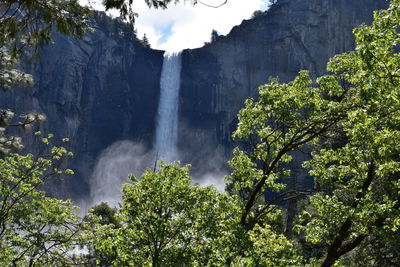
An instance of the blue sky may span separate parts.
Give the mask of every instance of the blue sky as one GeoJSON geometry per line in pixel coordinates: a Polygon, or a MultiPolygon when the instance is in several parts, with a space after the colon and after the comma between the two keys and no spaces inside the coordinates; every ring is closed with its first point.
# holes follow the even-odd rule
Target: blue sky
{"type": "MultiPolygon", "coordinates": [[[[176,5],[170,5],[168,9],[164,10],[160,10],[150,9],[145,5],[144,0],[134,0],[135,10],[139,15],[135,25],[138,32],[138,36],[142,37],[145,33],[152,47],[158,49],[170,51],[178,51],[187,48],[194,48],[202,46],[206,42],[210,40],[211,32],[214,28],[220,34],[226,34],[231,30],[233,26],[240,24],[242,20],[250,18],[255,10],[266,10],[269,0],[230,0],[224,5],[218,8],[211,8],[201,4],[191,5],[189,1],[183,1],[176,5]]],[[[97,9],[103,9],[97,0],[81,0],[81,2],[90,3],[97,9]]],[[[225,0],[201,0],[205,3],[212,5],[218,5],[225,0]]]]}

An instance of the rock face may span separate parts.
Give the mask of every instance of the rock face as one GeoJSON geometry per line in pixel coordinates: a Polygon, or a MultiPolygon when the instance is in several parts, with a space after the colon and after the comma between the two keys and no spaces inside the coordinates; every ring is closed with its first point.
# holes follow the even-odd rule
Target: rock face
{"type": "MultiPolygon", "coordinates": [[[[184,161],[194,162],[194,169],[200,172],[205,168],[218,169],[218,160],[224,161],[233,146],[230,136],[235,126],[237,112],[247,97],[256,97],[257,87],[267,81],[269,77],[279,77],[282,82],[293,78],[300,69],[308,69],[315,76],[323,73],[328,59],[334,55],[354,48],[353,28],[364,22],[369,23],[372,19],[372,10],[387,8],[386,0],[280,0],[266,12],[233,28],[227,36],[219,36],[216,41],[201,48],[183,51],[179,115],[180,125],[178,146],[184,161]]],[[[61,194],[76,197],[88,194],[89,177],[100,152],[118,140],[130,140],[140,143],[150,149],[154,139],[156,115],[160,88],[159,84],[164,51],[151,50],[140,45],[124,24],[97,13],[93,23],[95,32],[87,34],[82,41],[56,35],[55,44],[42,49],[42,59],[31,68],[36,82],[35,87],[2,96],[0,103],[2,107],[15,108],[21,112],[35,109],[48,115],[48,122],[42,126],[46,132],[50,132],[59,137],[71,137],[71,148],[78,156],[70,163],[77,174],[64,185],[60,186],[61,194]]],[[[28,138],[28,144],[34,143],[28,138]]]]}
{"type": "MultiPolygon", "coordinates": [[[[47,122],[41,126],[43,132],[55,134],[58,138],[69,137],[71,141],[70,148],[76,156],[74,160],[69,163],[75,172],[74,177],[63,180],[63,185],[52,186],[51,191],[58,195],[76,197],[87,194],[89,190],[88,181],[97,157],[101,151],[116,141],[123,139],[131,139],[149,146],[152,142],[155,126],[155,120],[159,95],[159,83],[164,52],[145,48],[136,41],[131,29],[122,23],[111,19],[101,13],[96,13],[92,24],[94,32],[86,35],[83,40],[79,40],[56,34],[54,38],[54,44],[43,48],[40,52],[43,57],[31,67],[30,73],[34,74],[35,86],[31,88],[20,90],[1,98],[1,106],[15,109],[22,113],[27,111],[36,110],[47,115],[47,122]]],[[[32,147],[31,135],[27,135],[26,145],[32,147]]]]}
{"type": "Polygon", "coordinates": [[[314,77],[325,72],[325,67],[329,58],[336,54],[354,49],[354,37],[351,30],[363,22],[368,23],[372,21],[372,11],[388,7],[385,0],[280,0],[269,11],[251,20],[245,21],[239,26],[234,27],[228,36],[219,37],[217,41],[198,49],[184,51],[183,58],[181,93],[181,118],[193,127],[210,128],[216,133],[216,138],[223,143],[229,142],[231,131],[238,111],[243,105],[243,99],[256,96],[258,86],[268,81],[268,77],[276,77],[285,82],[293,79],[300,69],[309,70],[314,77]]]}

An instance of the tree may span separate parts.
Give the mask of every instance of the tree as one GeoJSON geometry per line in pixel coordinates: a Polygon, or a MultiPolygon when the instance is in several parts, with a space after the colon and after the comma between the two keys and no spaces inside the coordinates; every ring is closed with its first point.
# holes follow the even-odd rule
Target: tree
{"type": "MultiPolygon", "coordinates": [[[[107,253],[103,253],[99,250],[94,247],[92,242],[91,242],[94,238],[93,234],[97,234],[93,230],[93,228],[106,226],[108,230],[112,230],[113,231],[121,227],[121,223],[117,216],[117,208],[111,208],[107,203],[103,202],[97,205],[96,205],[89,210],[89,214],[84,217],[86,231],[87,235],[84,242],[80,243],[80,246],[88,252],[81,256],[83,266],[112,266],[113,262],[116,261],[118,256],[116,250],[108,250],[107,253]]],[[[113,234],[110,234],[108,238],[112,238],[113,234]]]]}
{"type": "Polygon", "coordinates": [[[254,11],[251,17],[253,19],[261,16],[265,13],[264,12],[260,10],[255,10],[257,11],[254,11]]]}
{"type": "Polygon", "coordinates": [[[287,84],[280,84],[275,78],[268,84],[259,88],[260,95],[258,101],[250,99],[246,100],[246,107],[239,112],[239,120],[238,127],[234,134],[234,138],[247,139],[249,142],[244,149],[236,148],[230,165],[233,169],[232,175],[228,177],[229,189],[231,193],[239,195],[244,205],[241,224],[248,229],[252,229],[259,218],[271,210],[286,197],[292,194],[296,195],[303,192],[283,192],[286,185],[278,180],[290,176],[290,171],[286,165],[293,157],[288,153],[316,141],[318,137],[325,133],[339,121],[345,117],[345,112],[351,108],[351,104],[343,103],[334,99],[341,94],[340,88],[334,76],[327,76],[320,78],[317,82],[318,86],[312,86],[312,82],[307,72],[303,70],[294,81],[287,84]],[[269,203],[263,204],[264,198],[264,192],[268,189],[280,193],[269,203]],[[329,96],[325,100],[323,95],[329,96]]]}
{"type": "Polygon", "coordinates": [[[400,218],[399,178],[400,152],[398,145],[400,134],[400,99],[398,67],[400,59],[397,47],[400,40],[399,29],[400,1],[393,0],[388,10],[374,12],[374,21],[371,26],[362,25],[354,30],[357,46],[355,52],[346,53],[333,58],[328,65],[328,70],[347,83],[346,98],[357,108],[350,111],[340,125],[346,140],[345,144],[338,147],[323,148],[314,152],[313,159],[306,165],[316,177],[316,183],[324,190],[310,197],[310,205],[303,217],[307,223],[304,229],[308,235],[307,239],[314,243],[326,243],[327,253],[320,266],[331,266],[344,255],[358,247],[370,237],[381,238],[398,229],[400,218]]]}
{"type": "Polygon", "coordinates": [[[123,197],[122,206],[117,217],[121,220],[121,227],[113,230],[113,226],[99,226],[95,235],[97,238],[94,243],[94,247],[105,254],[116,251],[118,256],[115,260],[114,265],[125,265],[150,264],[154,266],[160,266],[198,262],[199,263],[209,260],[208,256],[212,251],[211,247],[205,245],[223,230],[223,225],[219,225],[222,219],[229,216],[229,212],[223,213],[217,212],[224,208],[225,203],[219,200],[228,197],[211,187],[201,188],[196,185],[191,185],[187,167],[180,168],[178,164],[161,164],[157,173],[149,170],[138,180],[134,176],[130,176],[132,183],[123,185],[123,197]]]}
{"type": "Polygon", "coordinates": [[[212,43],[218,40],[219,36],[218,32],[217,31],[213,29],[211,33],[211,43],[212,43]]]}
{"type": "Polygon", "coordinates": [[[239,125],[233,137],[250,141],[243,149],[236,148],[230,164],[233,169],[232,175],[228,179],[230,192],[239,196],[243,204],[240,223],[246,229],[254,229],[262,216],[269,213],[282,199],[295,197],[302,193],[297,190],[287,191],[280,179],[291,176],[287,164],[292,158],[290,152],[306,146],[312,150],[312,159],[304,164],[315,178],[315,183],[321,189],[310,197],[310,204],[303,213],[303,230],[308,241],[323,246],[326,254],[319,260],[322,266],[331,266],[339,261],[341,257],[359,246],[369,237],[382,237],[398,229],[400,219],[399,214],[400,203],[398,182],[400,151],[398,147],[400,132],[400,98],[398,69],[400,57],[396,51],[400,39],[399,32],[400,1],[394,0],[388,10],[375,12],[375,19],[372,26],[362,26],[354,30],[357,46],[355,51],[336,56],[328,63],[328,70],[333,74],[320,77],[313,82],[306,71],[302,71],[294,81],[287,84],[280,84],[275,78],[268,84],[259,88],[260,97],[257,101],[250,99],[246,101],[246,106],[239,114],[239,125]],[[277,193],[273,200],[263,203],[264,193],[268,189],[277,193]]]}
{"type": "MultiPolygon", "coordinates": [[[[14,112],[10,110],[0,109],[0,152],[2,156],[0,163],[0,264],[6,266],[10,265],[17,266],[68,265],[72,263],[71,251],[79,241],[81,229],[79,218],[75,212],[76,208],[70,200],[60,200],[46,196],[45,192],[41,190],[47,180],[59,175],[73,172],[61,169],[56,163],[71,154],[61,147],[53,147],[46,156],[41,157],[30,154],[9,154],[13,150],[18,150],[22,147],[21,138],[7,134],[9,127],[29,128],[33,123],[43,121],[45,116],[34,112],[26,114],[21,114],[22,119],[18,120],[14,119],[14,112]]],[[[30,86],[33,82],[33,77],[19,68],[21,58],[27,61],[37,56],[37,48],[42,44],[51,42],[51,34],[55,31],[77,37],[81,37],[86,29],[89,10],[80,6],[76,0],[36,1],[4,0],[0,4],[0,88],[5,91],[10,90],[16,86],[30,86]]],[[[42,141],[48,143],[51,135],[42,141]]]]}
{"type": "Polygon", "coordinates": [[[150,48],[150,44],[148,39],[146,35],[147,34],[144,34],[142,40],[139,40],[140,43],[145,47],[150,48]]]}
{"type": "Polygon", "coordinates": [[[0,42],[1,46],[0,53],[1,62],[0,69],[0,85],[3,90],[10,90],[14,85],[21,84],[27,84],[31,83],[31,77],[19,70],[15,69],[22,54],[27,52],[31,49],[37,49],[39,45],[51,42],[51,34],[54,29],[58,32],[75,37],[81,37],[87,28],[89,9],[79,5],[77,0],[70,0],[64,1],[58,0],[49,2],[37,0],[28,2],[16,0],[5,0],[0,3],[0,42]]]}
{"type": "MultiPolygon", "coordinates": [[[[78,208],[73,206],[70,200],[60,200],[46,196],[45,192],[39,189],[46,181],[64,173],[71,174],[72,170],[64,170],[57,166],[61,160],[71,154],[61,147],[53,147],[48,156],[35,158],[32,154],[24,155],[12,153],[0,159],[0,264],[4,266],[56,266],[67,265],[71,263],[70,252],[79,242],[81,228],[79,218],[74,211],[78,208]]],[[[50,137],[42,138],[47,144],[50,137]]]]}
{"type": "MultiPolygon", "coordinates": [[[[220,266],[225,264],[229,257],[234,264],[254,264],[258,263],[269,264],[275,263],[282,267],[290,262],[295,267],[296,259],[292,244],[283,236],[276,232],[268,225],[260,225],[253,231],[246,232],[240,225],[240,215],[237,198],[218,192],[212,187],[200,187],[196,185],[191,185],[191,180],[188,174],[188,167],[181,167],[177,164],[161,164],[159,171],[148,171],[138,179],[131,176],[132,183],[123,185],[123,199],[122,206],[117,216],[120,220],[121,228],[116,228],[112,225],[98,225],[94,234],[93,247],[104,255],[115,255],[113,266],[145,264],[153,266],[220,266]],[[238,241],[241,245],[229,251],[238,241]],[[276,259],[280,258],[280,265],[276,259]]],[[[274,216],[270,214],[269,218],[263,218],[265,223],[274,216]]]]}

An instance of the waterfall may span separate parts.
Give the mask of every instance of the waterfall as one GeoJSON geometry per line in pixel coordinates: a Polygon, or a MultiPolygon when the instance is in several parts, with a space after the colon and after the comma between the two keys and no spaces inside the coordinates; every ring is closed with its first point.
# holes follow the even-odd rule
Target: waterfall
{"type": "Polygon", "coordinates": [[[172,53],[166,52],[164,55],[160,84],[160,94],[156,132],[155,150],[158,154],[158,158],[168,162],[171,162],[178,159],[177,145],[178,127],[178,117],[179,95],[180,82],[181,64],[181,53],[172,53]]]}

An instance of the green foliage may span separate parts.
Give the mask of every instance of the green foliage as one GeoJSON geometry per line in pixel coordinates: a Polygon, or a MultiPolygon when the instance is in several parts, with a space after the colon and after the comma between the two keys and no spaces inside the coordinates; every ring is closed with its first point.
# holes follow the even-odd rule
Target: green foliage
{"type": "Polygon", "coordinates": [[[109,207],[106,202],[102,202],[102,203],[95,206],[90,210],[90,213],[98,217],[99,219],[98,223],[102,225],[114,224],[114,227],[118,228],[121,226],[119,221],[116,217],[117,210],[118,209],[109,207]]]}
{"type": "Polygon", "coordinates": [[[233,264],[245,264],[252,266],[261,263],[277,263],[277,255],[282,256],[282,267],[285,261],[295,263],[297,258],[293,255],[293,247],[283,235],[275,233],[269,225],[263,226],[259,225],[252,231],[246,232],[240,225],[240,210],[237,205],[237,198],[217,191],[212,187],[201,187],[191,184],[191,180],[188,174],[188,167],[181,167],[177,164],[161,164],[159,171],[155,172],[149,170],[139,179],[131,176],[132,183],[124,184],[122,206],[117,216],[121,223],[121,227],[117,228],[112,225],[98,225],[94,237],[93,247],[104,255],[115,255],[113,266],[142,264],[150,266],[220,266],[229,262],[233,264]]]}
{"type": "Polygon", "coordinates": [[[71,170],[59,168],[57,163],[71,154],[62,147],[53,147],[48,156],[36,158],[31,154],[26,155],[10,154],[0,160],[0,266],[60,266],[71,263],[67,253],[75,247],[80,237],[79,217],[74,213],[77,208],[73,206],[70,200],[60,200],[46,196],[45,192],[39,189],[47,180],[64,173],[71,173],[71,170]]]}
{"type": "Polygon", "coordinates": [[[218,193],[213,187],[201,188],[196,185],[191,185],[187,167],[180,168],[178,164],[170,165],[161,164],[159,172],[153,172],[149,170],[139,179],[131,176],[132,183],[124,185],[122,206],[118,216],[121,222],[121,228],[115,229],[109,225],[98,227],[97,240],[94,247],[105,254],[116,251],[118,255],[115,265],[121,264],[136,265],[140,263],[147,264],[168,266],[180,263],[200,262],[208,260],[208,256],[212,251],[210,242],[217,236],[224,227],[218,224],[224,219],[230,217],[229,210],[225,210],[226,203],[221,200],[228,198],[226,195],[218,193]]]}
{"type": "MultiPolygon", "coordinates": [[[[121,228],[121,221],[117,217],[117,208],[112,208],[106,203],[102,202],[89,210],[89,214],[84,218],[86,230],[87,235],[84,242],[80,243],[81,247],[85,248],[88,252],[81,256],[84,266],[111,266],[118,256],[115,249],[111,251],[107,251],[107,253],[103,253],[97,249],[93,247],[92,241],[94,238],[93,234],[97,234],[92,229],[98,226],[107,226],[109,230],[121,228]]],[[[112,238],[114,234],[110,234],[107,238],[112,238]]]]}
{"type": "MultiPolygon", "coordinates": [[[[292,157],[289,153],[306,145],[317,142],[320,136],[324,134],[339,121],[345,117],[345,112],[351,107],[351,103],[337,101],[344,93],[334,76],[324,76],[317,80],[317,84],[313,84],[307,72],[303,70],[294,81],[287,84],[280,84],[276,79],[272,79],[270,83],[259,88],[259,98],[256,102],[252,99],[246,100],[244,109],[239,112],[239,121],[237,129],[232,136],[237,139],[248,140],[249,144],[244,149],[236,148],[234,152],[234,158],[229,162],[233,170],[231,176],[227,177],[229,192],[240,195],[243,205],[242,218],[241,222],[244,227],[251,229],[257,221],[279,204],[280,195],[285,189],[285,184],[279,180],[290,176],[290,171],[286,164],[291,161],[292,157]],[[271,203],[264,203],[264,192],[268,189],[279,194],[271,203]]],[[[291,192],[296,195],[301,192],[291,192]]]]}
{"type": "Polygon", "coordinates": [[[315,244],[322,244],[326,250],[324,258],[320,259],[322,266],[331,266],[339,261],[340,257],[359,246],[368,236],[378,238],[385,233],[397,230],[399,218],[399,147],[400,128],[399,53],[398,55],[400,1],[392,1],[389,9],[375,13],[373,26],[362,26],[354,30],[356,37],[357,47],[355,51],[336,56],[328,63],[328,69],[332,74],[319,77],[314,83],[304,70],[289,84],[281,84],[274,78],[266,85],[259,87],[259,100],[248,99],[239,114],[239,125],[232,137],[248,141],[248,145],[242,149],[236,148],[230,164],[233,170],[231,176],[227,177],[229,191],[239,196],[242,202],[242,214],[241,223],[245,229],[254,229],[261,218],[273,210],[276,201],[264,203],[264,192],[269,189],[281,195],[289,195],[280,179],[291,175],[286,164],[292,160],[290,152],[305,147],[313,150],[312,159],[304,165],[315,178],[315,182],[320,190],[309,198],[310,203],[301,216],[303,225],[298,228],[306,233],[306,240],[315,244]]]}
{"type": "MultiPolygon", "coordinates": [[[[307,223],[302,229],[307,233],[307,240],[313,243],[322,243],[328,245],[327,254],[321,266],[330,266],[342,256],[366,242],[369,238],[381,239],[397,229],[396,223],[399,217],[399,156],[400,150],[398,146],[400,134],[400,99],[398,67],[400,62],[400,55],[396,51],[400,39],[399,26],[400,1],[392,1],[388,10],[375,12],[373,25],[369,26],[364,25],[354,30],[357,46],[355,52],[346,53],[335,57],[328,63],[328,70],[347,83],[345,99],[355,107],[348,110],[345,118],[339,125],[347,142],[338,148],[322,149],[314,152],[312,160],[305,165],[316,178],[316,183],[323,189],[330,189],[316,194],[310,198],[310,205],[302,215],[302,221],[307,223]]],[[[373,261],[368,265],[375,265],[373,261]]]]}

